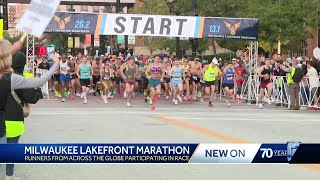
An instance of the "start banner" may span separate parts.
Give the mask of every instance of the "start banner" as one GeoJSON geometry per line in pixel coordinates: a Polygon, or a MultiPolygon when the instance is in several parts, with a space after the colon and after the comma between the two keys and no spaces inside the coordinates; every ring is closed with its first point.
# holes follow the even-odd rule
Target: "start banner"
{"type": "Polygon", "coordinates": [[[102,13],[98,14],[82,13],[74,13],[56,12],[53,18],[49,24],[45,32],[52,33],[75,33],[88,34],[111,35],[149,36],[183,37],[200,38],[210,37],[231,39],[258,40],[258,19],[242,18],[224,18],[206,17],[184,16],[174,16],[152,15],[128,14],[102,13]]]}

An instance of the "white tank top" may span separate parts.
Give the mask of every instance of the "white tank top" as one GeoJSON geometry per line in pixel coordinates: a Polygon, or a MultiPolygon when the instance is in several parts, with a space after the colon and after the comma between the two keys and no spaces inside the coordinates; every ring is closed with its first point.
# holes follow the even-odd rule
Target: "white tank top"
{"type": "Polygon", "coordinates": [[[68,74],[68,70],[71,68],[68,66],[67,60],[64,64],[61,60],[60,65],[60,73],[65,74],[65,75],[68,74]]]}

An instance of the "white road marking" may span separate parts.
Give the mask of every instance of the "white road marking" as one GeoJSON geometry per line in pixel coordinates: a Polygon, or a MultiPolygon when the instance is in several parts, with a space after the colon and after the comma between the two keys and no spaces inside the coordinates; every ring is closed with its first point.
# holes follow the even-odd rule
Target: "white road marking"
{"type": "MultiPolygon", "coordinates": [[[[253,121],[260,122],[258,121],[273,122],[303,122],[301,123],[310,122],[320,122],[320,118],[319,120],[311,119],[271,119],[270,117],[268,118],[261,118],[261,117],[253,119],[254,118],[245,118],[247,119],[241,118],[234,118],[226,117],[222,118],[212,117],[211,118],[207,117],[188,117],[170,116],[166,116],[166,118],[169,118],[181,120],[202,120],[219,121],[253,121]]],[[[262,116],[265,117],[267,116],[262,116]]]]}

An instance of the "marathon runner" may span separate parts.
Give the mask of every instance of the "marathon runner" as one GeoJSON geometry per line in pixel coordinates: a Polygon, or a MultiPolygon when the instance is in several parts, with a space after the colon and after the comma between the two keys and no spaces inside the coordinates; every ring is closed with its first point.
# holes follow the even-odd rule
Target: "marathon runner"
{"type": "Polygon", "coordinates": [[[229,61],[227,64],[227,66],[223,71],[223,86],[226,97],[227,102],[227,106],[230,107],[230,99],[234,98],[233,97],[234,89],[234,81],[235,71],[232,66],[233,66],[232,62],[229,61]]]}
{"type": "Polygon", "coordinates": [[[218,79],[221,73],[221,72],[218,66],[217,65],[219,64],[217,59],[215,57],[210,64],[203,69],[203,75],[205,82],[205,88],[206,96],[210,96],[209,105],[209,107],[213,107],[212,102],[215,95],[215,88],[218,87],[218,79]]]}
{"type": "Polygon", "coordinates": [[[170,99],[170,94],[171,90],[170,83],[170,76],[169,72],[171,72],[171,62],[168,60],[164,62],[164,64],[165,62],[163,71],[164,73],[164,86],[165,90],[164,88],[164,93],[166,97],[165,98],[166,100],[170,99]]]}
{"type": "Polygon", "coordinates": [[[178,99],[181,103],[182,102],[181,93],[182,95],[183,89],[183,84],[182,79],[184,74],[183,73],[183,69],[181,65],[180,64],[179,59],[175,58],[174,61],[174,65],[169,72],[169,75],[172,77],[171,82],[171,86],[173,90],[173,103],[178,104],[178,99]]]}
{"type": "Polygon", "coordinates": [[[73,99],[74,99],[74,95],[76,94],[78,85],[77,84],[76,68],[74,60],[71,57],[71,60],[69,60],[69,64],[67,65],[70,67],[69,74],[70,72],[71,86],[71,91],[70,98],[73,99]]]}
{"type": "Polygon", "coordinates": [[[135,87],[135,91],[136,93],[141,92],[143,92],[142,86],[143,88],[142,82],[143,84],[142,80],[144,73],[144,68],[142,67],[142,63],[141,65],[138,61],[136,61],[137,73],[135,81],[136,81],[135,87]]]}
{"type": "Polygon", "coordinates": [[[69,58],[65,55],[62,55],[62,57],[60,63],[60,79],[61,87],[61,91],[60,91],[62,99],[61,101],[64,102],[66,101],[65,96],[66,93],[68,93],[70,81],[70,76],[69,72],[70,68],[68,64],[69,63],[67,59],[69,58]]]}
{"type": "Polygon", "coordinates": [[[96,96],[97,88],[97,84],[100,80],[101,79],[100,77],[101,61],[98,55],[97,57],[96,55],[95,59],[96,60],[92,62],[91,70],[92,74],[92,85],[93,95],[96,96]]]}
{"type": "Polygon", "coordinates": [[[158,102],[158,95],[162,94],[161,93],[161,81],[163,81],[162,64],[161,65],[159,56],[155,56],[154,58],[154,62],[148,65],[146,73],[146,76],[149,80],[149,84],[150,96],[149,104],[151,105],[151,109],[155,110],[155,106],[153,102],[154,101],[158,102]]]}
{"type": "Polygon", "coordinates": [[[202,67],[200,58],[195,58],[194,61],[190,61],[189,66],[190,64],[190,73],[191,75],[190,82],[192,86],[192,95],[194,100],[197,100],[197,92],[199,87],[200,89],[199,83],[200,85],[200,81],[202,74],[201,75],[202,69],[202,67]]]}
{"type": "Polygon", "coordinates": [[[242,89],[244,83],[244,79],[245,69],[243,65],[243,61],[241,60],[238,61],[238,66],[235,67],[235,76],[237,89],[236,90],[238,98],[238,103],[242,103],[241,99],[242,89]]]}
{"type": "Polygon", "coordinates": [[[87,93],[89,93],[90,89],[90,79],[92,78],[91,75],[91,66],[89,61],[87,57],[82,57],[81,64],[79,65],[79,69],[77,73],[77,74],[80,79],[80,84],[82,88],[82,95],[84,98],[84,104],[88,103],[87,102],[87,93]]]}
{"type": "Polygon", "coordinates": [[[191,77],[190,72],[189,60],[188,59],[184,59],[183,61],[182,59],[182,65],[184,76],[183,75],[184,82],[184,86],[185,94],[184,99],[186,100],[190,100],[190,75],[191,77]]]}
{"type": "Polygon", "coordinates": [[[126,83],[126,89],[125,89],[127,97],[127,106],[130,107],[131,107],[131,99],[133,95],[134,91],[135,81],[137,70],[136,63],[135,65],[135,60],[133,56],[130,56],[128,59],[129,61],[121,65],[120,72],[123,79],[126,83]]]}
{"type": "Polygon", "coordinates": [[[101,82],[103,86],[104,90],[102,91],[101,89],[101,96],[105,104],[109,103],[108,102],[108,98],[110,96],[109,92],[112,87],[112,85],[111,78],[112,78],[114,74],[113,75],[113,70],[110,66],[110,59],[108,58],[106,58],[104,63],[101,66],[100,74],[101,80],[101,82]],[[107,96],[108,94],[108,97],[107,96]]]}
{"type": "Polygon", "coordinates": [[[122,78],[120,73],[121,63],[121,59],[119,58],[117,58],[115,66],[115,82],[116,86],[115,86],[117,90],[119,98],[120,97],[122,96],[123,89],[122,87],[124,82],[122,78]]]}
{"type": "Polygon", "coordinates": [[[263,107],[263,103],[262,103],[264,95],[265,95],[265,89],[267,89],[268,94],[267,101],[269,105],[271,105],[272,87],[272,83],[270,79],[271,77],[270,59],[266,59],[265,62],[265,64],[259,68],[258,75],[260,78],[260,86],[259,103],[259,108],[262,109],[263,107]]]}

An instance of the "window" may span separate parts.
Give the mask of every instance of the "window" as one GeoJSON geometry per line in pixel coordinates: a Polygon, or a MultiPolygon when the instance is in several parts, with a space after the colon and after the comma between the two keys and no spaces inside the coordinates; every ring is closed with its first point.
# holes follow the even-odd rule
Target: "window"
{"type": "Polygon", "coordinates": [[[100,11],[100,6],[93,6],[93,12],[95,13],[99,13],[100,11]]]}
{"type": "Polygon", "coordinates": [[[72,5],[67,5],[67,11],[71,12],[75,12],[74,6],[72,5]]]}
{"type": "Polygon", "coordinates": [[[81,5],[81,13],[83,11],[88,12],[88,6],[86,5],[81,5]]]}

